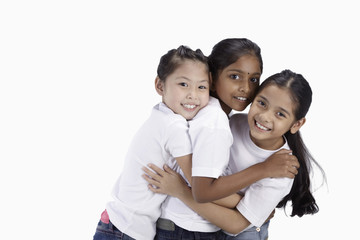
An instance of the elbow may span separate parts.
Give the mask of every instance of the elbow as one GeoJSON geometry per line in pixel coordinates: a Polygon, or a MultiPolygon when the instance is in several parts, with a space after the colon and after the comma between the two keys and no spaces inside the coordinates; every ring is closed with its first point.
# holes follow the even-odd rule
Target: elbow
{"type": "Polygon", "coordinates": [[[192,177],[192,194],[195,201],[199,203],[205,203],[210,202],[214,200],[214,196],[216,196],[212,186],[211,186],[213,179],[209,178],[201,177],[192,177]]]}
{"type": "Polygon", "coordinates": [[[227,232],[231,234],[237,235],[238,234],[244,230],[249,226],[249,224],[243,225],[245,224],[240,224],[237,222],[233,222],[233,223],[228,225],[227,229],[223,229],[227,232]]]}
{"type": "Polygon", "coordinates": [[[242,230],[235,230],[239,228],[233,227],[235,228],[229,227],[229,230],[226,230],[227,233],[234,235],[238,235],[242,230]]]}

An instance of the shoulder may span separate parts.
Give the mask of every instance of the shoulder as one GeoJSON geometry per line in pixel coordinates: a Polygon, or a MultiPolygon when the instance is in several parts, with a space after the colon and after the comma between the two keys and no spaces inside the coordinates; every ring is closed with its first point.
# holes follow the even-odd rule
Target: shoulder
{"type": "Polygon", "coordinates": [[[231,128],[233,126],[240,126],[246,124],[247,124],[247,117],[248,115],[244,113],[235,113],[237,114],[233,114],[230,118],[230,124],[231,128]]]}
{"type": "Polygon", "coordinates": [[[185,125],[187,126],[187,121],[185,118],[178,114],[176,114],[169,108],[163,103],[161,102],[153,107],[152,111],[151,116],[154,120],[159,122],[159,124],[168,125],[176,124],[185,125]]]}
{"type": "Polygon", "coordinates": [[[226,115],[223,111],[219,102],[218,99],[214,98],[215,97],[210,97],[209,100],[208,104],[198,112],[198,113],[194,118],[194,119],[202,116],[203,115],[212,114],[216,113],[217,114],[224,113],[222,114],[226,115]]]}
{"type": "Polygon", "coordinates": [[[222,109],[218,99],[211,97],[210,98],[208,105],[201,109],[198,113],[189,123],[194,126],[198,124],[202,125],[203,126],[207,126],[212,128],[215,127],[227,127],[228,129],[229,124],[227,115],[225,113],[222,109]]]}

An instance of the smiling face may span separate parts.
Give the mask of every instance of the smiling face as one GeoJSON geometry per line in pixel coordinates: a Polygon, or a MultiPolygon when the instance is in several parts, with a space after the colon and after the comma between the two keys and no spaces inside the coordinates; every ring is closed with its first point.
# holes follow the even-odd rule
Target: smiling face
{"type": "Polygon", "coordinates": [[[258,58],[252,55],[245,55],[240,57],[237,61],[223,69],[219,74],[217,79],[214,84],[214,90],[216,94],[220,101],[222,107],[225,113],[229,114],[232,109],[239,111],[243,111],[252,101],[256,91],[258,87],[261,74],[261,70],[258,58]]]}
{"type": "Polygon", "coordinates": [[[162,97],[162,101],[174,112],[182,116],[188,120],[192,119],[198,112],[202,108],[207,105],[209,98],[209,73],[207,67],[201,62],[190,60],[185,60],[178,68],[163,81],[157,77],[156,79],[155,86],[157,91],[162,97]]]}
{"type": "Polygon", "coordinates": [[[269,85],[260,92],[256,96],[250,108],[248,115],[248,121],[250,128],[250,133],[252,141],[258,146],[264,149],[273,150],[279,149],[284,143],[283,135],[290,130],[292,133],[296,133],[305,122],[305,118],[296,121],[294,113],[296,105],[293,101],[292,95],[288,89],[280,88],[275,85],[269,85]]]}

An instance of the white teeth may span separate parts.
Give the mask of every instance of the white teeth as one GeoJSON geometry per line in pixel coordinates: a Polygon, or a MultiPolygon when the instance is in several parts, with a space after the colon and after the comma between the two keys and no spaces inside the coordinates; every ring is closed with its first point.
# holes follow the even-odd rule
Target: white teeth
{"type": "Polygon", "coordinates": [[[261,125],[257,122],[255,122],[257,127],[263,130],[267,131],[271,130],[267,128],[262,125],[261,125]]]}
{"type": "Polygon", "coordinates": [[[237,99],[242,101],[246,101],[247,99],[248,98],[240,97],[234,97],[237,99]]]}
{"type": "Polygon", "coordinates": [[[182,105],[186,108],[192,109],[196,107],[196,105],[184,104],[182,105]]]}

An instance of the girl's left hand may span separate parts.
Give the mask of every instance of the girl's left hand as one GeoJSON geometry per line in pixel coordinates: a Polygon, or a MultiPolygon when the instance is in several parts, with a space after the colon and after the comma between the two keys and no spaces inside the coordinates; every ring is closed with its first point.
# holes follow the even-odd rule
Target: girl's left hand
{"type": "Polygon", "coordinates": [[[151,191],[155,193],[160,193],[170,195],[174,197],[180,198],[189,192],[189,188],[186,183],[182,176],[176,172],[166,165],[164,165],[164,170],[158,167],[153,164],[148,165],[149,168],[143,167],[142,169],[146,174],[142,175],[149,184],[148,186],[151,191]],[[149,170],[152,169],[153,171],[149,170]]]}

